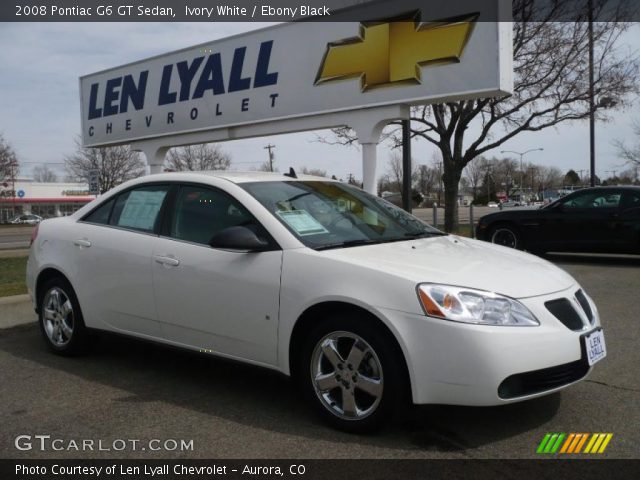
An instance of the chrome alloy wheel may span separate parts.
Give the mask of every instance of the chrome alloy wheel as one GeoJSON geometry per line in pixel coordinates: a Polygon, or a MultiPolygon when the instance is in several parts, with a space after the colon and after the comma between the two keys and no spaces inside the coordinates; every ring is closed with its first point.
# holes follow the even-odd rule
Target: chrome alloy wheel
{"type": "Polygon", "coordinates": [[[45,295],[43,303],[43,320],[44,328],[48,338],[52,344],[58,347],[62,347],[69,343],[73,335],[74,321],[73,306],[67,294],[60,287],[52,287],[45,295]]]}
{"type": "Polygon", "coordinates": [[[310,371],[312,384],[318,397],[325,408],[338,417],[347,420],[361,420],[374,412],[380,403],[383,392],[383,377],[381,364],[377,354],[369,344],[359,336],[353,333],[344,331],[337,331],[328,334],[318,342],[312,354],[310,371]]]}
{"type": "Polygon", "coordinates": [[[517,237],[511,229],[505,228],[496,229],[491,238],[491,242],[495,244],[507,247],[513,248],[517,248],[517,237]]]}

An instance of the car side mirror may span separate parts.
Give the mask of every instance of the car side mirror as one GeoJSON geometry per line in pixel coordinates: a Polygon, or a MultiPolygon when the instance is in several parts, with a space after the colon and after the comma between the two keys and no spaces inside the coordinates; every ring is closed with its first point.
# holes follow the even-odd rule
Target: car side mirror
{"type": "Polygon", "coordinates": [[[263,251],[270,247],[268,242],[259,238],[252,230],[244,226],[233,226],[225,229],[213,236],[210,240],[209,244],[212,248],[228,250],[254,252],[263,251]]]}

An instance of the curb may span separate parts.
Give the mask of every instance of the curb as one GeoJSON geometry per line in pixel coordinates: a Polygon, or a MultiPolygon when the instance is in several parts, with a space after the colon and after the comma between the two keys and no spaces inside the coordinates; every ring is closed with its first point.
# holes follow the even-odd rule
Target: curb
{"type": "Polygon", "coordinates": [[[0,298],[0,331],[20,325],[35,324],[38,319],[34,311],[28,293],[22,295],[18,295],[0,298]]]}
{"type": "Polygon", "coordinates": [[[4,297],[0,297],[0,306],[3,305],[9,305],[21,303],[26,302],[30,302],[30,296],[27,294],[20,294],[22,295],[17,295],[4,297]]]}

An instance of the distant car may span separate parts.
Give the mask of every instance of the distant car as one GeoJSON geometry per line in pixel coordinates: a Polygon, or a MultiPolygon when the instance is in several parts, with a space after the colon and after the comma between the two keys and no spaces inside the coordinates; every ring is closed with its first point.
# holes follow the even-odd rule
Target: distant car
{"type": "Polygon", "coordinates": [[[498,208],[498,203],[496,202],[489,202],[487,205],[487,207],[492,208],[498,208]]]}
{"type": "Polygon", "coordinates": [[[600,253],[640,253],[640,187],[631,186],[627,187],[596,187],[577,191],[539,209],[522,209],[492,213],[481,218],[477,227],[477,238],[504,246],[540,253],[551,251],[589,252],[600,253]]]}
{"type": "Polygon", "coordinates": [[[9,223],[14,224],[22,224],[35,225],[40,223],[43,219],[43,218],[37,215],[29,214],[25,214],[27,215],[22,215],[15,218],[9,223]]]}
{"type": "Polygon", "coordinates": [[[515,207],[519,207],[523,205],[521,202],[509,200],[509,201],[502,202],[502,207],[508,207],[506,208],[515,207]]]}

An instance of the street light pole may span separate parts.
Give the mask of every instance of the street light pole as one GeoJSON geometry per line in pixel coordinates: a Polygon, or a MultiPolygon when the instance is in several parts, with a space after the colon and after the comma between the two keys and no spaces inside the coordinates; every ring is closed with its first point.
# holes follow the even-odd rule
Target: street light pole
{"type": "Polygon", "coordinates": [[[510,153],[515,154],[520,156],[520,191],[523,192],[523,157],[528,153],[536,151],[542,151],[545,149],[541,148],[534,148],[536,149],[531,149],[524,152],[509,151],[503,150],[502,149],[501,153],[510,153]]]}
{"type": "Polygon", "coordinates": [[[589,101],[590,147],[590,186],[594,187],[596,182],[595,181],[596,176],[595,171],[595,117],[594,66],[594,42],[593,19],[593,0],[588,0],[588,27],[589,49],[589,101]]]}

